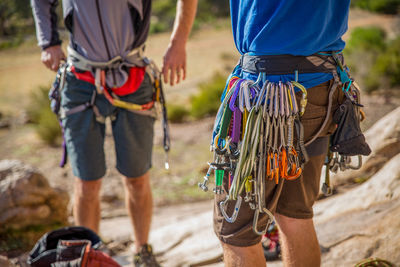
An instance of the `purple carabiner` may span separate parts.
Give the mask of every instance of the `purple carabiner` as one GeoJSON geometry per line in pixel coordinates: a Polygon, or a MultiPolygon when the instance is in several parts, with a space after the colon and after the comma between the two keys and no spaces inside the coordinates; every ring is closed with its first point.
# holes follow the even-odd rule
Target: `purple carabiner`
{"type": "Polygon", "coordinates": [[[234,110],[239,108],[235,106],[235,103],[239,93],[241,85],[244,81],[244,79],[241,79],[237,84],[234,90],[235,90],[232,96],[229,104],[229,108],[233,111],[236,111],[234,110]]]}
{"type": "Polygon", "coordinates": [[[237,144],[239,142],[241,125],[242,114],[238,108],[236,108],[233,113],[233,117],[232,134],[232,142],[237,144]]]}

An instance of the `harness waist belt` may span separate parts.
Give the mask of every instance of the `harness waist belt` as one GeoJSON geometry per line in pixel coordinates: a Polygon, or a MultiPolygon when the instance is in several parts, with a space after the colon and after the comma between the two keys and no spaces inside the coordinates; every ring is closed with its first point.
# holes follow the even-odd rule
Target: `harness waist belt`
{"type": "Polygon", "coordinates": [[[122,64],[129,67],[133,67],[135,66],[140,67],[144,67],[149,63],[145,61],[143,54],[144,52],[144,44],[132,50],[128,53],[125,57],[117,56],[113,58],[108,61],[104,62],[93,61],[86,58],[80,54],[74,49],[70,46],[67,47],[68,55],[68,63],[74,66],[78,69],[86,71],[91,71],[95,68],[106,69],[119,68],[122,64]]]}
{"type": "MultiPolygon", "coordinates": [[[[331,73],[336,71],[337,65],[332,56],[328,56],[315,54],[310,56],[277,55],[268,55],[256,56],[245,54],[240,57],[239,64],[243,71],[256,74],[262,72],[264,72],[270,75],[282,75],[296,72],[300,73],[331,73]]],[[[343,61],[343,56],[341,53],[337,56],[342,63],[343,61]]]]}

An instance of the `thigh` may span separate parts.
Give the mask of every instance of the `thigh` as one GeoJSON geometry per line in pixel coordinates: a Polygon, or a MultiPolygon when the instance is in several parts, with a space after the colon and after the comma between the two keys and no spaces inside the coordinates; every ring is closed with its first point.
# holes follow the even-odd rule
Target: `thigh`
{"type": "MultiPolygon", "coordinates": [[[[105,173],[105,163],[103,147],[105,128],[103,124],[97,122],[93,111],[90,107],[89,109],[69,115],[62,119],[65,140],[68,154],[74,175],[84,180],[95,180],[101,178],[105,173]]],[[[61,105],[63,109],[68,110],[90,101],[94,88],[92,84],[82,81],[76,79],[72,73],[67,73],[66,83],[62,91],[62,100],[61,105]]]]}
{"type": "MultiPolygon", "coordinates": [[[[312,139],[319,131],[322,126],[328,112],[329,93],[331,89],[335,90],[332,96],[332,107],[328,116],[328,121],[322,130],[317,139],[305,148],[309,155],[309,161],[305,164],[301,175],[298,179],[291,181],[285,181],[277,206],[276,212],[289,217],[301,219],[313,218],[313,212],[312,207],[318,196],[319,192],[321,171],[324,163],[329,142],[329,135],[333,133],[337,126],[333,123],[332,116],[333,112],[341,101],[344,95],[339,88],[332,88],[333,82],[332,80],[314,87],[308,89],[308,101],[305,112],[301,119],[304,130],[304,143],[312,139]]],[[[298,102],[300,99],[300,94],[296,95],[298,102]]]]}
{"type": "MultiPolygon", "coordinates": [[[[112,124],[116,150],[117,160],[117,166],[116,166],[120,173],[127,177],[138,177],[144,174],[151,168],[152,162],[152,152],[154,129],[154,123],[155,119],[153,117],[131,112],[125,109],[119,109],[116,118],[112,124]]],[[[138,104],[144,104],[151,101],[153,97],[153,87],[147,74],[140,87],[135,93],[122,97],[121,100],[138,104]]]]}

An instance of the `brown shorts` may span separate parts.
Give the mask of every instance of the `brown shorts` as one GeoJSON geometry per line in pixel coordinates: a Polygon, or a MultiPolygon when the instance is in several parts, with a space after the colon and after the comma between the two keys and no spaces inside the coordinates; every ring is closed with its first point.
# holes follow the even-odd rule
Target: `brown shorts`
{"type": "MultiPolygon", "coordinates": [[[[312,207],[318,195],[321,171],[325,158],[328,146],[328,136],[334,132],[336,126],[332,121],[332,115],[324,129],[317,139],[311,144],[307,148],[309,156],[309,161],[305,164],[302,175],[297,179],[293,181],[284,181],[282,178],[277,186],[274,181],[266,180],[266,206],[272,213],[276,213],[293,218],[304,219],[313,218],[313,212],[312,207]]],[[[225,243],[236,246],[250,246],[260,242],[262,236],[256,235],[253,231],[253,222],[254,210],[250,209],[248,203],[242,202],[237,219],[234,223],[230,223],[225,220],[219,209],[219,203],[226,199],[226,193],[215,196],[214,215],[214,230],[219,239],[225,243]]],[[[328,93],[334,81],[329,81],[308,89],[308,101],[305,112],[301,120],[304,127],[304,141],[306,142],[312,138],[318,131],[323,123],[327,112],[328,102],[328,93]]],[[[336,109],[342,101],[344,97],[342,90],[337,89],[333,96],[332,112],[336,109]]],[[[259,231],[265,229],[268,217],[265,213],[259,215],[258,225],[257,225],[259,231]]],[[[232,214],[235,205],[235,201],[228,201],[226,206],[228,215],[232,214]]],[[[224,176],[224,183],[225,193],[227,190],[227,186],[228,176],[224,176]]],[[[301,92],[296,94],[298,103],[301,96],[301,92]]]]}

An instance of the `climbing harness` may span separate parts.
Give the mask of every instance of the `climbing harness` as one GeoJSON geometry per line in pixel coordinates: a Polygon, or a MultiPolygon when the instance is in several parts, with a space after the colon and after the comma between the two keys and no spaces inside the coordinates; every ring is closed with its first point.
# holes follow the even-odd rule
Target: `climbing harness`
{"type": "MultiPolygon", "coordinates": [[[[105,117],[101,115],[95,103],[96,96],[102,93],[109,103],[116,107],[125,109],[131,112],[146,116],[157,117],[157,113],[162,113],[163,143],[163,147],[166,155],[165,168],[169,170],[168,154],[170,147],[169,129],[165,97],[162,84],[161,73],[154,62],[142,56],[142,52],[143,46],[128,54],[129,63],[125,63],[119,56],[107,62],[92,62],[79,55],[76,51],[69,47],[69,58],[68,63],[61,64],[56,76],[56,78],[49,93],[49,97],[51,101],[51,108],[58,117],[63,132],[61,120],[66,117],[85,110],[91,108],[95,115],[96,120],[101,123],[105,123],[105,117]],[[146,71],[154,87],[153,98],[150,102],[143,104],[138,104],[122,101],[117,94],[119,88],[108,88],[106,82],[106,71],[113,67],[118,68],[122,62],[126,66],[130,66],[130,75],[133,68],[139,68],[135,70],[143,71],[142,79],[136,82],[136,90],[140,85],[146,71]],[[77,79],[81,79],[95,85],[95,89],[92,94],[91,100],[85,103],[70,109],[66,110],[61,107],[61,90],[63,89],[67,72],[72,72],[77,79]],[[133,64],[139,65],[137,67],[133,64]]],[[[63,144],[64,153],[59,167],[64,167],[67,161],[66,145],[64,139],[63,144]]],[[[132,83],[128,76],[127,87],[131,87],[132,83]]],[[[128,92],[123,87],[123,95],[134,92],[128,92]]]]}
{"type": "MultiPolygon", "coordinates": [[[[277,186],[271,203],[278,198],[285,180],[291,181],[300,177],[303,171],[304,165],[308,160],[308,155],[305,147],[316,139],[326,125],[330,114],[330,110],[321,127],[309,142],[304,143],[304,132],[301,120],[307,105],[307,89],[297,81],[298,73],[311,73],[315,72],[332,73],[335,81],[330,89],[328,110],[332,108],[332,96],[338,84],[342,83],[349,95],[354,96],[351,90],[353,82],[344,81],[345,76],[338,71],[343,69],[342,62],[342,55],[338,52],[334,57],[330,55],[320,55],[316,54],[308,57],[283,55],[279,56],[259,56],[243,55],[233,73],[228,77],[214,124],[211,142],[211,150],[214,154],[214,161],[209,164],[209,168],[203,182],[198,184],[203,191],[207,191],[210,178],[213,171],[215,175],[215,183],[214,194],[222,194],[227,189],[227,198],[219,203],[219,208],[226,221],[232,223],[237,219],[243,200],[254,210],[253,225],[253,231],[259,235],[264,235],[270,224],[273,220],[273,216],[265,199],[266,180],[273,180],[277,186]],[[272,82],[266,79],[267,74],[286,74],[292,72],[296,75],[294,81],[286,81],[272,82]],[[257,81],[244,79],[237,75],[239,65],[243,71],[258,74],[257,81]],[[258,225],[260,213],[267,215],[268,219],[266,229],[258,229],[258,225]],[[226,212],[228,201],[236,201],[232,215],[226,212]],[[297,104],[296,97],[296,92],[300,92],[301,96],[297,104]],[[223,180],[225,176],[227,180],[227,187],[223,188],[223,180]]],[[[356,104],[356,97],[352,99],[356,104]]]]}

